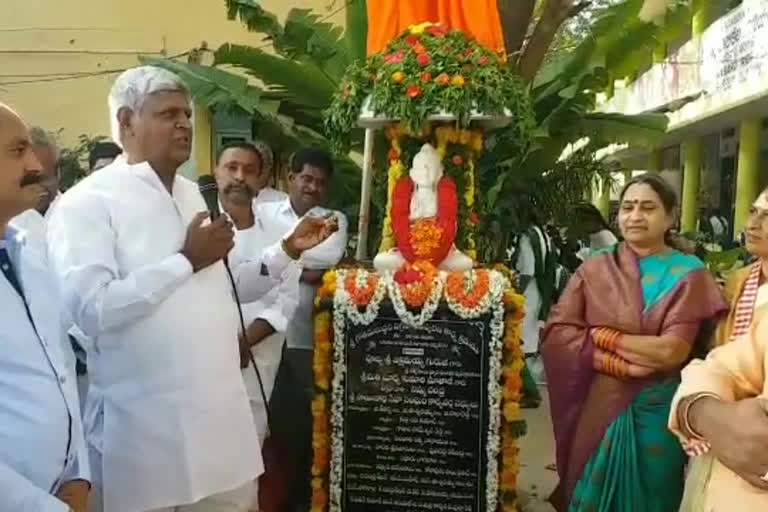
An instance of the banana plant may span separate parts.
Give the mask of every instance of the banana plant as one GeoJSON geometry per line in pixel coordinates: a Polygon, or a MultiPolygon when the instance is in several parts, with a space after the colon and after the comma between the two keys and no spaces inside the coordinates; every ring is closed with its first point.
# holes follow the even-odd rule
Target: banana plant
{"type": "MultiPolygon", "coordinates": [[[[506,144],[503,130],[489,134],[485,156],[478,171],[479,186],[484,190],[482,208],[494,232],[520,232],[536,213],[543,217],[556,215],[555,208],[581,199],[598,174],[607,170],[591,161],[588,152],[611,142],[650,144],[666,130],[666,117],[660,114],[626,115],[595,112],[597,94],[611,89],[612,83],[649,66],[654,48],[680,37],[690,21],[690,0],[670,0],[665,15],[648,22],[637,16],[649,0],[622,0],[592,15],[591,29],[573,49],[544,59],[561,25],[590,2],[571,0],[499,0],[510,64],[528,81],[537,123],[534,145],[527,154],[515,154],[513,145],[506,144]],[[589,147],[569,161],[559,161],[565,147],[585,137],[589,137],[589,147]],[[569,180],[552,178],[570,176],[569,180]]],[[[331,102],[348,66],[366,58],[367,21],[365,0],[347,0],[345,28],[334,25],[309,9],[292,9],[283,24],[254,0],[226,0],[229,18],[243,23],[250,31],[264,36],[261,45],[224,44],[214,51],[214,63],[210,66],[172,60],[152,61],[179,73],[187,82],[197,103],[216,109],[235,109],[257,118],[259,129],[272,143],[290,150],[305,144],[329,146],[322,129],[323,112],[331,102]]],[[[340,192],[333,195],[337,206],[354,213],[359,197],[360,170],[356,162],[345,156],[337,158],[341,170],[334,181],[340,192]]],[[[362,148],[362,130],[354,131],[351,150],[358,153],[362,148]]],[[[375,200],[372,218],[378,214],[375,200]]]]}

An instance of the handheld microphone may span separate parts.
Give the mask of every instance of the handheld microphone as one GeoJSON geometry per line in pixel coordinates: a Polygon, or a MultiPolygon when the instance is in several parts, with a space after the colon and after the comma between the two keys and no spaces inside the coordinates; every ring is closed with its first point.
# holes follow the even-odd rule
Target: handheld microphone
{"type": "Polygon", "coordinates": [[[213,221],[221,215],[218,198],[218,187],[215,179],[211,174],[200,175],[197,182],[199,191],[203,198],[210,213],[210,219],[213,221]]]}
{"type": "MultiPolygon", "coordinates": [[[[211,222],[216,220],[221,214],[218,197],[218,187],[215,179],[211,174],[200,175],[197,182],[199,191],[205,202],[210,215],[211,222]]],[[[226,257],[223,261],[231,286],[237,308],[240,326],[243,337],[247,339],[247,331],[241,304],[235,281],[226,257]]],[[[272,426],[270,410],[261,375],[252,352],[249,348],[248,353],[250,361],[255,371],[266,413],[268,428],[272,426]]]]}

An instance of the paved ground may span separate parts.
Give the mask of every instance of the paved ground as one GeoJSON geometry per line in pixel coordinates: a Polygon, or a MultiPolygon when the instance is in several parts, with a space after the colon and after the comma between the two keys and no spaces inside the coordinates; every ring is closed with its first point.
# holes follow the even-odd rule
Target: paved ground
{"type": "Polygon", "coordinates": [[[549,410],[547,388],[540,388],[544,400],[538,409],[524,409],[525,416],[528,428],[528,434],[520,440],[521,458],[521,473],[518,480],[520,510],[524,512],[554,512],[553,508],[545,501],[556,485],[557,480],[555,471],[547,469],[547,466],[554,463],[555,457],[554,441],[549,410]]]}

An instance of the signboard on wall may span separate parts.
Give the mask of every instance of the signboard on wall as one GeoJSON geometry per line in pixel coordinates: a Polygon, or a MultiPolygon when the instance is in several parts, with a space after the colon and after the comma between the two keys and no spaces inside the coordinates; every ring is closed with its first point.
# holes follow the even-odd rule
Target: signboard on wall
{"type": "Polygon", "coordinates": [[[711,92],[722,92],[745,84],[753,80],[759,80],[768,70],[768,2],[760,1],[744,2],[739,8],[718,20],[707,30],[702,39],[702,65],[701,69],[703,85],[705,89],[711,92]]]}

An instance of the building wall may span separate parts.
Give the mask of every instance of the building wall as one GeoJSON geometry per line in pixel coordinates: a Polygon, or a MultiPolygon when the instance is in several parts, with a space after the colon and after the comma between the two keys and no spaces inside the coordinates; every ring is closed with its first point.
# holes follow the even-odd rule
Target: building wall
{"type": "MultiPolygon", "coordinates": [[[[13,106],[31,123],[53,131],[61,129],[60,139],[65,144],[72,144],[80,134],[109,135],[106,95],[116,75],[110,72],[138,65],[138,54],[154,56],[179,54],[200,46],[204,40],[213,50],[226,41],[257,46],[263,44],[263,35],[250,33],[238,22],[227,20],[224,0],[81,0],[75,1],[45,0],[7,1],[0,16],[0,100],[13,106]],[[74,79],[74,73],[83,73],[74,79]]],[[[292,7],[310,8],[322,15],[334,14],[329,20],[342,24],[344,12],[339,10],[340,3],[329,0],[261,0],[260,4],[282,20],[292,7]]]]}

